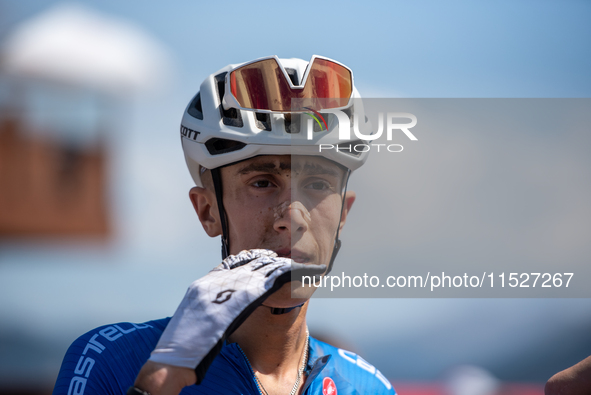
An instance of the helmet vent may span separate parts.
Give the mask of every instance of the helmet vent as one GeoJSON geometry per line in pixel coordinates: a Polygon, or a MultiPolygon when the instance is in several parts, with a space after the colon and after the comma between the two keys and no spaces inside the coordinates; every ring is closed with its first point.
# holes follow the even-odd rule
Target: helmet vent
{"type": "MultiPolygon", "coordinates": [[[[312,123],[313,132],[316,133],[321,132],[325,132],[327,131],[325,128],[324,123],[322,120],[316,121],[318,120],[314,120],[312,123]]],[[[330,113],[321,113],[322,116],[327,123],[327,124],[331,124],[332,118],[334,115],[330,113]]]]}
{"type": "Polygon", "coordinates": [[[286,133],[291,134],[296,134],[300,132],[300,117],[294,114],[295,115],[289,114],[285,114],[284,119],[284,124],[286,133]]]}
{"type": "Polygon", "coordinates": [[[188,112],[190,115],[198,119],[203,120],[203,114],[201,100],[200,96],[200,92],[199,91],[192,101],[189,107],[188,112]]]}
{"type": "Polygon", "coordinates": [[[348,117],[350,121],[350,126],[353,127],[354,125],[354,115],[353,106],[349,106],[351,107],[342,110],[348,117]]]}
{"type": "Polygon", "coordinates": [[[355,146],[362,144],[366,146],[367,142],[361,140],[357,140],[355,141],[338,144],[338,152],[350,155],[351,156],[358,157],[365,151],[356,151],[355,146]]]}
{"type": "Polygon", "coordinates": [[[225,91],[225,77],[227,73],[226,72],[216,75],[215,78],[218,90],[219,106],[220,113],[224,124],[225,125],[237,127],[243,127],[243,122],[241,114],[237,109],[233,108],[228,109],[224,109],[222,103],[225,91]]]}
{"type": "Polygon", "coordinates": [[[260,129],[268,131],[271,131],[272,129],[271,127],[270,114],[256,112],[255,114],[256,126],[260,129]]]}
{"type": "Polygon", "coordinates": [[[285,68],[286,71],[291,81],[294,86],[299,86],[300,84],[299,79],[297,74],[297,70],[292,68],[285,68]]]}
{"type": "Polygon", "coordinates": [[[218,155],[240,150],[247,145],[244,143],[232,140],[214,138],[207,141],[205,145],[208,151],[212,155],[218,155]]]}

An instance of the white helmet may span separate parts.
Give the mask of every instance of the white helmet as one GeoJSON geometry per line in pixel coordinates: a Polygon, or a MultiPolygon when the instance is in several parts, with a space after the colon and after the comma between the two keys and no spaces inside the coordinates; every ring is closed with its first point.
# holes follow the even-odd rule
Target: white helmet
{"type": "MultiPolygon", "coordinates": [[[[339,164],[352,171],[361,166],[367,158],[368,153],[354,151],[352,143],[362,143],[352,132],[350,141],[339,139],[339,123],[336,115],[324,112],[326,130],[322,130],[322,124],[312,122],[312,117],[308,117],[306,123],[306,114],[274,111],[266,109],[242,108],[234,96],[226,90],[230,73],[238,68],[266,60],[275,60],[281,69],[286,80],[294,91],[302,90],[310,72],[309,62],[299,59],[280,59],[274,56],[240,64],[227,66],[207,77],[201,85],[200,90],[190,102],[185,111],[181,123],[181,141],[188,168],[196,185],[201,186],[201,168],[213,169],[260,155],[298,154],[323,156],[339,164]],[[336,148],[319,150],[319,144],[329,144],[336,148]]],[[[354,114],[364,114],[360,100],[353,100],[360,97],[354,86],[351,73],[351,96],[346,105],[338,108],[350,117],[352,130],[353,120],[353,102],[357,107],[354,114]]],[[[369,125],[365,116],[360,116],[358,128],[366,131],[369,125]]],[[[313,56],[310,63],[317,59],[323,60],[327,58],[313,56]]],[[[344,68],[345,66],[330,60],[344,68]]],[[[272,78],[282,78],[276,75],[272,78]]]]}

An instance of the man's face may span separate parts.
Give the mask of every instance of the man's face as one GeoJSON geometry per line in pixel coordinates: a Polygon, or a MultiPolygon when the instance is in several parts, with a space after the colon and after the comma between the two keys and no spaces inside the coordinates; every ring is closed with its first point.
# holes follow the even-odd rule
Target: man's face
{"type": "MultiPolygon", "coordinates": [[[[344,223],[344,215],[341,219],[342,192],[345,170],[323,157],[278,155],[276,156],[259,156],[222,169],[224,205],[228,217],[229,231],[230,253],[234,254],[246,249],[263,248],[275,251],[278,255],[291,258],[301,263],[328,264],[332,253],[337,228],[344,223]]],[[[345,209],[345,215],[352,202],[345,209]]]]}
{"type": "MultiPolygon", "coordinates": [[[[230,254],[236,254],[243,250],[254,249],[267,249],[275,251],[279,256],[291,258],[295,261],[306,264],[330,264],[337,229],[343,226],[347,215],[355,199],[355,194],[350,191],[346,194],[342,210],[343,197],[342,192],[345,170],[331,161],[320,157],[306,156],[275,155],[256,157],[221,169],[223,188],[223,201],[228,220],[230,254]]],[[[205,231],[213,237],[222,233],[217,204],[211,183],[208,178],[207,188],[192,188],[190,196],[205,231]]],[[[263,303],[272,307],[291,307],[299,304],[309,297],[309,293],[299,294],[301,299],[291,299],[290,286],[286,284],[263,303]]]]}

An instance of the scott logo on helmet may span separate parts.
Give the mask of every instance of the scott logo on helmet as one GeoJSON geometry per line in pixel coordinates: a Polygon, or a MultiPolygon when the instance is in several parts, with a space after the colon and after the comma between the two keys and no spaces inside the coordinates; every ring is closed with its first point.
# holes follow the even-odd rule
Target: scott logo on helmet
{"type": "Polygon", "coordinates": [[[196,140],[198,134],[199,136],[200,132],[187,128],[181,125],[180,129],[181,133],[181,135],[187,138],[191,139],[196,140]]]}

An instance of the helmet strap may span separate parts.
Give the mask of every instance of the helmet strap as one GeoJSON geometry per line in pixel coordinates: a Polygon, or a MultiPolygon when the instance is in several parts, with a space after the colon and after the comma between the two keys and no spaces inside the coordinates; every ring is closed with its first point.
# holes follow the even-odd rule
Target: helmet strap
{"type": "Polygon", "coordinates": [[[342,201],[341,210],[339,218],[339,225],[337,228],[334,245],[333,250],[329,264],[327,270],[324,275],[327,275],[332,269],[333,264],[339,251],[341,247],[341,242],[339,238],[340,224],[340,219],[342,216],[345,204],[345,199],[347,188],[349,177],[351,173],[351,169],[347,169],[347,172],[344,177],[344,183],[342,194],[342,201]]]}
{"type": "Polygon", "coordinates": [[[222,229],[222,233],[221,238],[222,245],[221,249],[222,255],[222,260],[229,256],[229,237],[227,216],[223,204],[223,191],[220,168],[211,169],[212,179],[218,207],[222,229]]]}

